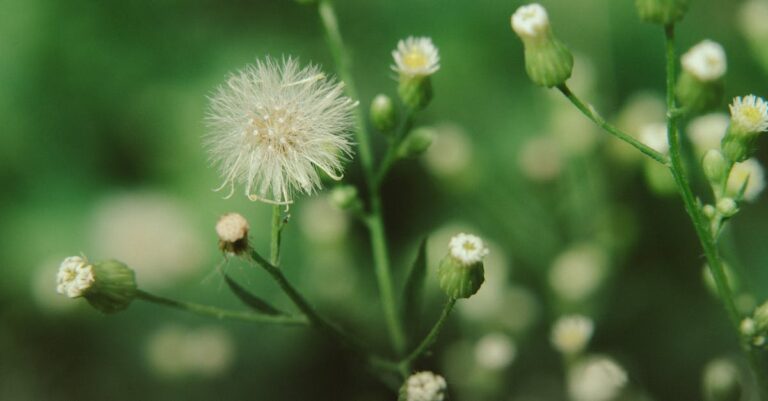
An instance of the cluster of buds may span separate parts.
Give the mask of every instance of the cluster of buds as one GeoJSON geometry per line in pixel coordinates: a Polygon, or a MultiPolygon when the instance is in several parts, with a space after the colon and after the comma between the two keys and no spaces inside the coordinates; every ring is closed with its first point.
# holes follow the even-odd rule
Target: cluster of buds
{"type": "Polygon", "coordinates": [[[766,339],[768,336],[768,300],[755,309],[751,317],[748,317],[741,321],[740,331],[746,343],[756,347],[764,348],[768,343],[766,339]]]}
{"type": "Polygon", "coordinates": [[[550,26],[549,19],[546,9],[539,4],[534,3],[520,7],[512,16],[511,25],[514,32],[520,37],[524,46],[526,71],[530,78],[535,84],[546,87],[553,87],[563,84],[571,76],[574,62],[573,56],[567,47],[555,37],[550,26]]]}
{"type": "Polygon", "coordinates": [[[83,297],[95,308],[104,313],[114,313],[126,309],[136,297],[138,292],[134,271],[122,263],[114,260],[108,260],[96,263],[90,263],[86,258],[78,256],[67,257],[61,264],[57,276],[57,292],[70,298],[76,298],[83,297]]]}

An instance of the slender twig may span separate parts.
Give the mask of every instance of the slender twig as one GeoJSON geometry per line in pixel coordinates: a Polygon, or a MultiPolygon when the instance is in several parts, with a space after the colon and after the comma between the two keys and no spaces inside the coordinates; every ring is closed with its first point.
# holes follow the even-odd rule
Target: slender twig
{"type": "Polygon", "coordinates": [[[409,354],[401,360],[400,364],[402,368],[400,369],[410,370],[410,365],[433,345],[442,329],[457,300],[456,298],[450,298],[446,303],[439,318],[427,335],[417,347],[409,354]]]}
{"type": "Polygon", "coordinates": [[[179,301],[155,295],[139,290],[136,298],[149,302],[174,308],[199,315],[208,317],[212,317],[223,320],[235,320],[259,323],[266,323],[286,325],[306,325],[310,322],[303,316],[279,315],[268,315],[242,311],[235,311],[223,309],[217,307],[179,301]]]}
{"type": "Polygon", "coordinates": [[[646,155],[650,157],[661,164],[668,165],[669,162],[666,156],[644,144],[632,136],[620,130],[606,121],[602,116],[600,116],[593,106],[586,104],[571,91],[566,83],[556,86],[574,105],[583,114],[601,128],[610,134],[636,148],[646,155]]]}
{"type": "MultiPolygon", "coordinates": [[[[373,159],[368,132],[362,110],[358,107],[355,112],[356,122],[356,138],[358,145],[358,151],[369,192],[370,202],[370,211],[366,221],[366,225],[370,232],[370,238],[378,287],[387,327],[395,351],[398,355],[403,351],[405,344],[405,338],[404,329],[397,308],[395,298],[383,221],[380,195],[373,163],[373,159]]],[[[346,86],[346,92],[352,99],[359,100],[351,71],[351,62],[347,54],[339,28],[334,8],[330,0],[320,0],[318,7],[321,21],[326,34],[326,38],[336,63],[339,75],[346,86]]]]}
{"type": "MultiPolygon", "coordinates": [[[[720,298],[736,331],[739,331],[741,316],[736,307],[733,295],[726,276],[722,259],[717,246],[715,236],[694,195],[683,164],[678,125],[679,113],[669,112],[667,120],[667,128],[671,163],[669,167],[674,177],[685,206],[703,249],[720,298]]],[[[676,81],[676,58],[674,25],[670,24],[665,27],[666,59],[666,98],[668,111],[677,110],[674,90],[676,81]]],[[[760,389],[761,399],[766,400],[768,396],[768,376],[762,356],[748,344],[743,347],[747,354],[760,389]]]]}
{"type": "Polygon", "coordinates": [[[413,123],[413,116],[411,110],[406,110],[401,123],[397,131],[393,134],[386,152],[378,168],[376,175],[376,185],[381,186],[389,171],[392,166],[397,159],[400,146],[410,130],[413,123]]]}
{"type": "Polygon", "coordinates": [[[277,266],[279,265],[280,249],[283,225],[281,207],[280,205],[273,205],[271,231],[270,254],[270,261],[272,265],[277,266]]]}

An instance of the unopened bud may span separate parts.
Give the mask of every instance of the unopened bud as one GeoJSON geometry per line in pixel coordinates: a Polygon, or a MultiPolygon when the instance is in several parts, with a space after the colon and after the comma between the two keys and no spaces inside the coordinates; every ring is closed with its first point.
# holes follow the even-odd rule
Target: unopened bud
{"type": "Polygon", "coordinates": [[[390,133],[395,126],[396,120],[396,114],[394,104],[392,100],[389,96],[383,94],[379,94],[372,101],[370,109],[370,117],[372,123],[375,128],[383,133],[390,133]]]}
{"type": "Polygon", "coordinates": [[[433,128],[421,127],[413,130],[409,133],[407,137],[403,140],[398,149],[398,157],[405,158],[416,157],[424,153],[432,143],[436,134],[433,128]]]}
{"type": "Polygon", "coordinates": [[[705,175],[713,186],[720,186],[724,183],[727,166],[727,163],[721,152],[717,150],[709,150],[705,155],[702,161],[702,164],[705,175]]]}
{"type": "Polygon", "coordinates": [[[726,197],[721,199],[717,202],[717,211],[722,215],[727,218],[734,216],[739,211],[738,206],[735,200],[731,198],[726,197]]]}
{"type": "Polygon", "coordinates": [[[549,19],[546,9],[539,4],[535,3],[519,7],[511,18],[511,25],[514,32],[519,36],[523,43],[525,51],[525,59],[526,71],[533,82],[538,85],[546,87],[553,87],[565,83],[572,73],[574,61],[573,56],[568,48],[554,36],[550,26],[549,19]]]}
{"type": "Polygon", "coordinates": [[[246,219],[241,215],[237,213],[229,213],[220,217],[216,225],[216,231],[219,238],[219,248],[224,252],[236,254],[240,254],[248,249],[248,237],[249,225],[246,219]]]}
{"type": "Polygon", "coordinates": [[[333,189],[330,194],[330,200],[336,207],[342,210],[359,209],[362,205],[358,196],[358,192],[357,188],[351,185],[340,185],[333,189]]]}

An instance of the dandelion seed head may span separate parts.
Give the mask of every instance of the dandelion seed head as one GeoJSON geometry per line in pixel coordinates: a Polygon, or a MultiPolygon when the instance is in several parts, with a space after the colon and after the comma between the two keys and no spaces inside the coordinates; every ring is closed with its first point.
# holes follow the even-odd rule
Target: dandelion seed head
{"type": "Polygon", "coordinates": [[[768,102],[761,98],[754,95],[750,95],[743,97],[736,97],[730,106],[731,118],[731,123],[737,128],[737,132],[751,133],[752,134],[760,133],[768,129],[768,102]]]}
{"type": "Polygon", "coordinates": [[[440,59],[438,51],[429,37],[409,37],[398,42],[397,47],[392,53],[395,63],[392,67],[393,70],[404,76],[428,76],[433,74],[439,70],[440,66],[440,59]]]}
{"type": "Polygon", "coordinates": [[[512,27],[516,34],[522,38],[536,38],[547,32],[549,28],[549,19],[546,9],[538,3],[531,4],[519,7],[513,15],[511,21],[512,27]]]}
{"type": "Polygon", "coordinates": [[[207,120],[210,132],[205,139],[212,163],[218,166],[224,179],[221,189],[229,187],[231,196],[236,184],[243,185],[248,199],[277,204],[292,204],[294,192],[311,194],[321,188],[321,179],[318,170],[337,180],[341,178],[344,159],[352,154],[349,133],[353,123],[352,111],[357,104],[343,94],[343,84],[323,74],[317,66],[311,65],[301,68],[298,61],[292,58],[276,59],[266,58],[231,75],[225,84],[219,87],[211,98],[207,120]]]}
{"type": "Polygon", "coordinates": [[[85,259],[79,256],[67,257],[61,264],[57,276],[57,292],[70,298],[74,298],[82,296],[94,283],[95,279],[92,267],[85,259]]]}
{"type": "Polygon", "coordinates": [[[469,265],[480,262],[488,255],[489,251],[485,246],[481,238],[470,234],[461,233],[451,238],[449,245],[449,251],[451,256],[461,262],[462,264],[469,265]]]}
{"type": "Polygon", "coordinates": [[[727,61],[725,51],[721,45],[711,40],[704,40],[693,47],[681,57],[681,63],[684,70],[698,79],[705,82],[715,81],[723,77],[727,70],[727,61]]]}

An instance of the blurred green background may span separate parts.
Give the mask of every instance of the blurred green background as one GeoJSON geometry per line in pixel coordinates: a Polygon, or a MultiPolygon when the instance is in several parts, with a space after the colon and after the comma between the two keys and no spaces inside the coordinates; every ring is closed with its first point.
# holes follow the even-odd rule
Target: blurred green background
{"type": "MultiPolygon", "coordinates": [[[[198,400],[221,399],[292,400],[392,400],[395,396],[364,372],[348,354],[308,330],[211,321],[139,302],[120,315],[106,316],[55,293],[55,271],[63,257],[83,253],[93,259],[118,257],[136,269],[141,288],[181,299],[240,308],[216,271],[223,267],[249,288],[287,309],[289,305],[265,274],[235,261],[222,262],[212,227],[219,215],[233,210],[245,214],[251,222],[253,243],[266,250],[270,207],[236,196],[228,201],[212,190],[221,182],[201,146],[208,94],[231,72],[266,55],[293,55],[334,70],[314,8],[284,0],[86,1],[0,0],[0,261],[0,400],[198,400]]],[[[429,35],[440,50],[442,68],[434,77],[435,99],[416,124],[436,127],[438,140],[423,158],[398,164],[384,188],[385,216],[398,283],[413,257],[419,240],[429,234],[431,268],[446,251],[448,237],[459,230],[475,231],[490,242],[487,283],[478,296],[463,303],[440,338],[434,355],[417,366],[445,374],[454,400],[564,400],[562,363],[547,341],[551,321],[562,312],[580,312],[594,317],[597,331],[589,350],[614,356],[628,371],[632,390],[625,399],[701,400],[701,370],[712,357],[729,356],[741,364],[737,341],[720,306],[702,283],[702,253],[678,198],[649,183],[647,169],[564,105],[552,92],[532,86],[525,75],[521,44],[509,28],[509,17],[522,2],[509,0],[338,0],[340,26],[351,51],[363,108],[379,92],[395,95],[390,53],[399,39],[412,35],[429,35]],[[587,301],[563,302],[551,288],[551,268],[564,254],[607,267],[599,288],[587,301]],[[483,362],[475,345],[487,332],[502,332],[515,352],[499,364],[483,362]]],[[[634,130],[652,121],[653,98],[663,90],[663,37],[660,28],[639,22],[631,0],[545,0],[556,32],[578,54],[573,86],[605,113],[634,130]],[[641,90],[651,105],[633,112],[625,106],[641,90]]],[[[387,346],[365,230],[319,197],[298,201],[285,235],[284,265],[288,275],[324,312],[383,351],[387,346]]],[[[707,37],[725,45],[729,58],[726,95],[766,94],[767,77],[759,44],[752,46],[739,29],[739,1],[699,0],[679,27],[680,51],[707,37]]],[[[768,247],[764,247],[768,208],[762,201],[747,205],[725,234],[724,247],[747,295],[741,301],[747,307],[766,298],[768,247]]],[[[442,301],[432,270],[420,334],[436,319],[442,301]]],[[[352,163],[347,177],[360,184],[359,165],[352,163]]]]}

